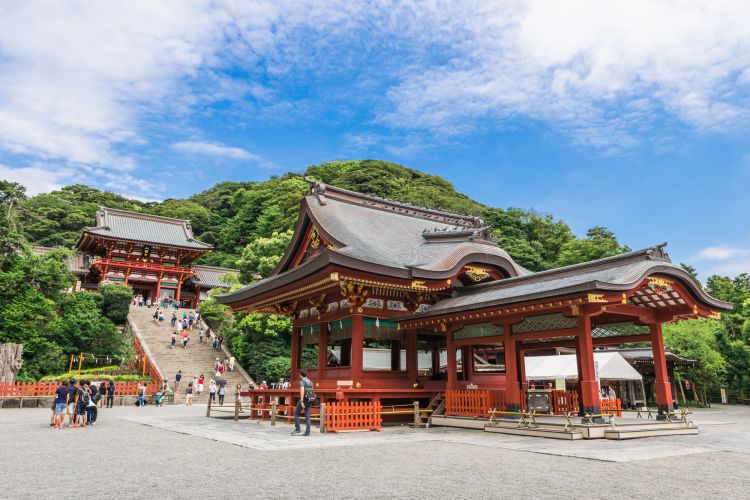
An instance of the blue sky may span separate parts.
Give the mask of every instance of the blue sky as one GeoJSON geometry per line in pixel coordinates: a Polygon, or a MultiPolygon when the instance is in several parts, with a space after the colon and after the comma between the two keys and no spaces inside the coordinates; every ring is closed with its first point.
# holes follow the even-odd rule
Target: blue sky
{"type": "Polygon", "coordinates": [[[57,5],[33,1],[3,5],[0,20],[0,177],[25,183],[32,195],[78,181],[141,199],[185,197],[223,180],[257,180],[324,161],[357,158],[381,158],[443,176],[475,200],[495,206],[532,208],[566,220],[580,236],[592,225],[608,226],[633,249],[666,240],[673,260],[693,263],[702,275],[750,273],[750,195],[750,57],[749,3],[628,1],[616,5],[585,1],[342,2],[330,0],[315,2],[74,2],[57,5]]]}

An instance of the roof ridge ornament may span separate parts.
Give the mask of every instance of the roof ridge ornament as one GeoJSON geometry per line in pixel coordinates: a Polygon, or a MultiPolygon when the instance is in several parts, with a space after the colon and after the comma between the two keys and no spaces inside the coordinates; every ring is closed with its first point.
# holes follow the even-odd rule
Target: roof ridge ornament
{"type": "Polygon", "coordinates": [[[309,184],[308,194],[315,195],[320,205],[326,205],[327,201],[325,197],[326,189],[326,184],[318,181],[313,178],[309,178],[303,175],[303,180],[309,184]]]}

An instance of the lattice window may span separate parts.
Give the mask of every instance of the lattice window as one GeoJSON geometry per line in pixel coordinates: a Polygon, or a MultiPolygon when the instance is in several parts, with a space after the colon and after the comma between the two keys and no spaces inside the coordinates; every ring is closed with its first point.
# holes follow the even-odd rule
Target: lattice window
{"type": "Polygon", "coordinates": [[[546,314],[526,317],[523,321],[512,326],[512,332],[515,334],[546,331],[573,328],[577,326],[577,319],[566,317],[558,313],[546,314]]]}
{"type": "Polygon", "coordinates": [[[648,326],[642,325],[637,325],[631,322],[623,322],[599,325],[595,327],[592,332],[592,338],[605,338],[623,336],[627,336],[648,334],[650,331],[648,326]]]}
{"type": "Polygon", "coordinates": [[[502,326],[497,326],[490,323],[481,323],[475,324],[467,325],[453,333],[453,338],[457,340],[462,339],[487,337],[492,336],[502,335],[503,331],[502,326]]]}

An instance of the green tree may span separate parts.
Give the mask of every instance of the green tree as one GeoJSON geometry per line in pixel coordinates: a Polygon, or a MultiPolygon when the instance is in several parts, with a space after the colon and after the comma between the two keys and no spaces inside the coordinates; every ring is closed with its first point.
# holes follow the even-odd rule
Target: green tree
{"type": "Polygon", "coordinates": [[[560,253],[558,264],[562,266],[591,261],[616,255],[630,251],[628,247],[620,244],[612,231],[602,227],[597,226],[587,230],[587,237],[583,239],[574,239],[563,244],[560,253]]]}
{"type": "Polygon", "coordinates": [[[727,373],[728,364],[720,352],[716,334],[723,330],[723,326],[720,321],[709,319],[698,319],[696,320],[688,320],[665,324],[663,328],[664,340],[665,345],[678,355],[697,360],[699,364],[695,367],[677,368],[688,378],[700,381],[712,390],[718,389],[724,381],[727,373]]]}
{"type": "Polygon", "coordinates": [[[258,238],[247,245],[243,251],[241,256],[237,263],[241,272],[241,280],[245,282],[249,282],[257,280],[258,274],[262,277],[266,276],[276,267],[287,248],[290,243],[293,232],[291,229],[281,233],[275,232],[269,237],[264,237],[258,238]]]}
{"type": "Polygon", "coordinates": [[[101,287],[100,292],[102,297],[101,304],[102,313],[113,322],[119,324],[126,323],[133,294],[132,287],[122,284],[107,284],[101,287]]]}
{"type": "Polygon", "coordinates": [[[56,341],[66,353],[81,352],[106,355],[117,357],[126,351],[125,341],[113,322],[107,317],[103,316],[100,309],[103,299],[100,294],[88,292],[77,292],[64,295],[60,304],[59,332],[56,341]]]}

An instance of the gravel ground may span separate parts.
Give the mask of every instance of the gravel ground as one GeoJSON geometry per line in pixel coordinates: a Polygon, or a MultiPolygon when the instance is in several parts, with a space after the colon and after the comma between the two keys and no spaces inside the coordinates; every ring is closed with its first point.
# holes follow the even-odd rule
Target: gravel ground
{"type": "MultiPolygon", "coordinates": [[[[520,498],[621,498],[665,496],[672,498],[748,498],[750,481],[750,409],[729,407],[695,416],[703,424],[701,435],[620,442],[556,442],[540,440],[559,452],[561,446],[607,446],[628,451],[660,444],[674,448],[674,456],[614,462],[506,448],[519,442],[517,437],[484,434],[479,431],[457,430],[408,431],[402,428],[342,438],[314,435],[296,447],[261,449],[196,435],[195,425],[252,433],[285,436],[289,428],[283,425],[274,429],[253,423],[198,419],[202,408],[120,408],[100,411],[100,422],[93,428],[55,431],[46,426],[46,410],[0,410],[0,470],[4,471],[0,499],[105,497],[110,498],[262,498],[520,498]],[[167,417],[173,421],[181,411],[186,423],[180,432],[138,423],[132,418],[158,421],[167,417]],[[341,446],[330,443],[339,438],[341,446]]],[[[521,438],[532,443],[540,443],[539,438],[521,438]]]]}

